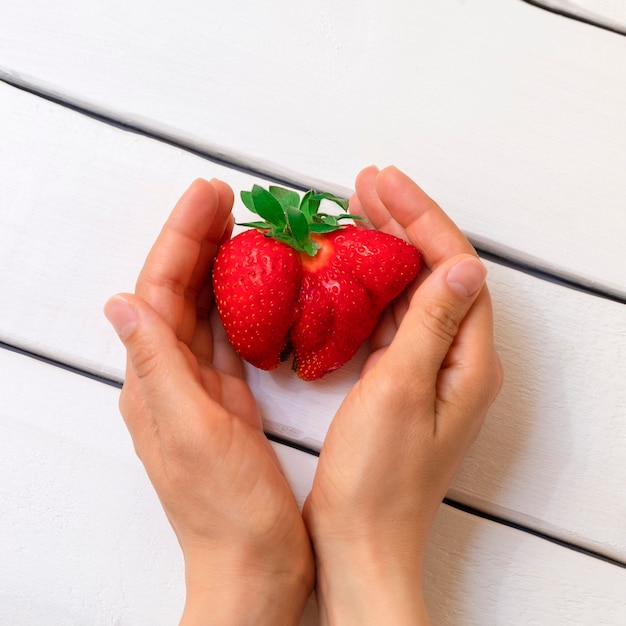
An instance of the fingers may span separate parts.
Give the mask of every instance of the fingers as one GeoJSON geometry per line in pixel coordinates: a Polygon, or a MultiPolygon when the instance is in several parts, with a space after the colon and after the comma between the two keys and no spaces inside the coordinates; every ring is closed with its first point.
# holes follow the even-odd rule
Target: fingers
{"type": "Polygon", "coordinates": [[[243,378],[244,374],[244,367],[242,359],[236,352],[227,335],[216,309],[213,309],[211,316],[211,321],[213,332],[214,353],[212,362],[215,369],[239,378],[243,378]]]}
{"type": "Polygon", "coordinates": [[[231,211],[233,195],[229,187],[221,182],[198,179],[190,186],[177,203],[151,250],[137,280],[136,293],[152,306],[175,331],[182,341],[190,341],[195,323],[195,298],[202,285],[219,244],[232,227],[231,211]]]}
{"type": "Polygon", "coordinates": [[[357,176],[355,183],[356,192],[350,202],[350,211],[355,214],[365,217],[373,227],[406,240],[408,239],[403,228],[392,216],[387,208],[380,198],[376,186],[376,181],[381,171],[375,166],[369,166],[361,171],[357,176]]]}
{"type": "Polygon", "coordinates": [[[376,167],[372,166],[363,170],[356,178],[356,200],[354,210],[358,213],[364,214],[376,228],[408,240],[420,250],[426,266],[432,269],[447,258],[459,254],[475,254],[474,249],[460,230],[438,205],[417,185],[407,176],[395,167],[391,166],[379,171],[376,167]]]}
{"type": "Polygon", "coordinates": [[[487,271],[477,258],[469,254],[462,254],[449,259],[432,273],[415,293],[394,339],[385,353],[380,364],[397,387],[405,386],[413,396],[412,404],[431,410],[440,391],[440,371],[456,341],[454,364],[460,367],[462,360],[475,353],[486,353],[493,349],[492,335],[493,329],[490,307],[480,307],[471,318],[466,316],[482,291],[487,271]],[[472,336],[476,343],[469,343],[468,336],[472,336]],[[464,336],[459,332],[463,326],[464,336]]]}
{"type": "Polygon", "coordinates": [[[448,428],[456,429],[459,424],[480,426],[488,408],[496,397],[503,383],[503,368],[497,353],[493,333],[493,320],[492,307],[489,292],[485,286],[481,291],[462,322],[461,328],[445,358],[437,382],[437,394],[439,413],[446,412],[452,417],[448,421],[439,421],[443,429],[448,428]]]}
{"type": "Polygon", "coordinates": [[[187,416],[217,411],[198,383],[199,372],[194,366],[195,361],[188,356],[170,327],[153,308],[136,295],[125,294],[112,297],[105,305],[104,311],[125,346],[127,353],[127,373],[120,400],[120,408],[140,458],[155,448],[150,444],[157,432],[161,441],[168,427],[172,426],[171,432],[191,434],[193,423],[187,416]]]}

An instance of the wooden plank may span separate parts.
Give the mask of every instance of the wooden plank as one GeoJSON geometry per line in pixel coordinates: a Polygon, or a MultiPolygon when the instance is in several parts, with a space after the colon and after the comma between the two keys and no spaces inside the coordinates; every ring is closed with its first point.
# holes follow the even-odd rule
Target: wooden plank
{"type": "Polygon", "coordinates": [[[582,20],[592,25],[596,25],[626,35],[626,4],[620,0],[529,0],[533,4],[561,14],[582,20]]]}
{"type": "Polygon", "coordinates": [[[626,306],[573,290],[491,263],[487,263],[496,321],[496,342],[507,374],[504,387],[448,495],[475,507],[614,557],[626,563],[626,499],[623,488],[626,475],[626,306]]]}
{"type": "Polygon", "coordinates": [[[515,1],[490,0],[395,3],[366,2],[352,8],[327,0],[312,6],[279,0],[256,5],[220,1],[210,8],[193,0],[182,0],[174,6],[166,3],[57,2],[6,0],[0,25],[0,66],[3,76],[212,152],[307,183],[319,181],[333,191],[351,188],[356,171],[369,162],[398,164],[415,177],[448,208],[455,220],[481,245],[626,297],[623,199],[626,195],[626,38],[515,1]]]}
{"type": "MultiPolygon", "coordinates": [[[[132,624],[175,624],[183,602],[183,571],[178,545],[134,451],[117,409],[117,389],[6,350],[0,350],[0,511],[0,605],[4,623],[21,626],[43,623],[49,626],[132,624]]],[[[435,624],[457,626],[476,624],[621,624],[626,570],[556,545],[520,531],[443,506],[434,527],[426,564],[426,597],[435,624]]],[[[298,502],[302,503],[310,488],[316,464],[315,456],[274,444],[298,502]]],[[[318,622],[314,603],[310,601],[302,625],[312,626],[318,622]]]]}
{"type": "MultiPolygon", "coordinates": [[[[0,348],[0,442],[0,576],[0,611],[3,623],[21,626],[46,623],[51,626],[130,624],[175,624],[181,612],[184,598],[183,567],[179,546],[133,448],[117,407],[119,392],[115,388],[0,348]]],[[[309,490],[317,458],[280,444],[273,444],[300,506],[309,490]]],[[[313,603],[308,607],[306,624],[316,623],[313,603]]]]}
{"type": "MultiPolygon", "coordinates": [[[[0,131],[8,140],[0,147],[5,168],[0,171],[1,206],[0,227],[6,241],[0,252],[0,288],[5,298],[0,311],[0,340],[117,380],[123,378],[123,350],[100,312],[108,295],[131,288],[146,253],[174,201],[188,182],[198,175],[222,177],[235,186],[250,185],[253,179],[239,172],[222,168],[175,148],[107,126],[17,90],[2,87],[0,131]]],[[[497,317],[497,342],[508,374],[507,383],[449,495],[454,499],[626,561],[626,535],[620,520],[626,518],[626,502],[621,495],[626,475],[626,459],[622,453],[626,439],[626,360],[626,306],[574,291],[487,261],[497,317]]],[[[286,366],[271,374],[248,367],[248,379],[259,401],[268,431],[319,449],[332,416],[357,377],[365,350],[343,369],[314,384],[298,381],[286,366]]]]}
{"type": "MultiPolygon", "coordinates": [[[[0,161],[8,165],[0,170],[0,228],[4,241],[0,253],[0,287],[5,295],[0,312],[0,340],[73,365],[81,369],[119,381],[123,378],[125,360],[122,347],[100,311],[107,298],[118,291],[131,290],[149,249],[179,195],[194,178],[220,176],[236,189],[249,188],[255,182],[268,182],[216,164],[170,146],[105,125],[14,88],[0,85],[0,132],[6,140],[0,146],[0,161]]],[[[269,398],[276,385],[285,385],[284,395],[298,394],[309,409],[333,413],[357,375],[359,358],[330,382],[312,386],[296,382],[287,367],[270,376],[269,398]]],[[[301,429],[285,421],[282,413],[268,419],[276,432],[284,432],[306,444],[320,446],[329,419],[313,419],[313,414],[302,416],[301,429]]],[[[268,376],[257,379],[253,372],[250,381],[255,388],[264,385],[268,376]]],[[[243,206],[239,203],[237,209],[241,217],[243,206]]]]}
{"type": "Polygon", "coordinates": [[[626,583],[626,570],[502,525],[472,516],[442,505],[435,523],[426,560],[425,579],[425,596],[432,623],[439,626],[510,625],[591,625],[622,626],[626,613],[624,590],[626,583]]]}

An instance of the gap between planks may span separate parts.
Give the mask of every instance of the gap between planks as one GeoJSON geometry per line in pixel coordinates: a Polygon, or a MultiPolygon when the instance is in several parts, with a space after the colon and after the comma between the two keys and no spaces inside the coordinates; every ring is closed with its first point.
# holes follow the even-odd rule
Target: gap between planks
{"type": "MultiPolygon", "coordinates": [[[[196,156],[250,175],[262,177],[278,184],[289,186],[303,191],[315,186],[313,181],[307,181],[294,175],[294,177],[277,176],[270,166],[264,167],[258,163],[252,163],[244,159],[238,159],[230,154],[220,153],[218,149],[213,150],[203,149],[180,137],[164,134],[148,124],[131,123],[83,105],[65,100],[60,96],[39,87],[35,84],[25,81],[16,75],[8,74],[0,70],[0,81],[10,86],[38,97],[107,125],[157,141],[185,151],[196,156]]],[[[533,263],[494,249],[486,243],[478,241],[470,236],[470,241],[480,256],[499,264],[522,272],[539,279],[622,304],[626,304],[626,297],[576,280],[565,275],[543,268],[540,259],[533,263]]],[[[339,195],[347,195],[347,190],[333,189],[324,189],[339,195]]]]}
{"type": "Polygon", "coordinates": [[[525,3],[548,12],[617,34],[622,36],[626,35],[626,26],[608,17],[593,13],[583,7],[572,6],[570,3],[560,1],[532,0],[521,0],[525,3]]]}
{"type": "MultiPolygon", "coordinates": [[[[563,540],[525,525],[520,524],[499,516],[493,515],[471,506],[466,505],[446,496],[442,502],[450,507],[474,516],[483,519],[529,534],[538,538],[592,558],[600,560],[626,570],[626,563],[603,554],[563,540]]],[[[101,383],[118,389],[122,389],[122,382],[95,374],[68,364],[4,342],[0,340],[0,349],[18,354],[64,370],[72,374],[85,377],[101,383]]],[[[271,441],[319,458],[320,451],[270,433],[265,432],[266,437],[271,441]]]]}

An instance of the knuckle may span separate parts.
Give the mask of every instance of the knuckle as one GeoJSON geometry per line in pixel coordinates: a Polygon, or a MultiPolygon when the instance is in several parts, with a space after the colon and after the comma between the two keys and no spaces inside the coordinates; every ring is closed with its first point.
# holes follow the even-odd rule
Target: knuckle
{"type": "Polygon", "coordinates": [[[151,377],[158,368],[160,356],[159,352],[151,347],[146,345],[140,344],[131,356],[131,360],[135,374],[140,379],[151,377]]]}
{"type": "Polygon", "coordinates": [[[422,309],[424,313],[423,318],[423,323],[427,331],[443,341],[450,343],[458,333],[459,327],[459,322],[456,317],[445,302],[433,298],[426,300],[423,304],[422,309]]]}

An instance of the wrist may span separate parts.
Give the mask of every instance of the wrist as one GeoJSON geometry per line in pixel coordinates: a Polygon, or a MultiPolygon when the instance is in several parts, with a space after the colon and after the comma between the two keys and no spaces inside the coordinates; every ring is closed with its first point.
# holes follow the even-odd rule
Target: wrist
{"type": "Polygon", "coordinates": [[[392,623],[399,626],[421,626],[430,624],[424,602],[421,581],[421,564],[411,559],[394,559],[383,547],[358,545],[353,544],[348,550],[333,550],[332,556],[319,555],[317,567],[317,595],[321,624],[330,624],[340,626],[352,624],[362,626],[392,623]]]}
{"type": "Polygon", "coordinates": [[[186,600],[180,626],[218,626],[223,624],[229,626],[266,625],[289,626],[298,624],[312,589],[313,582],[310,573],[300,568],[283,569],[242,561],[238,562],[229,559],[225,562],[213,558],[207,561],[186,559],[186,600]]]}

